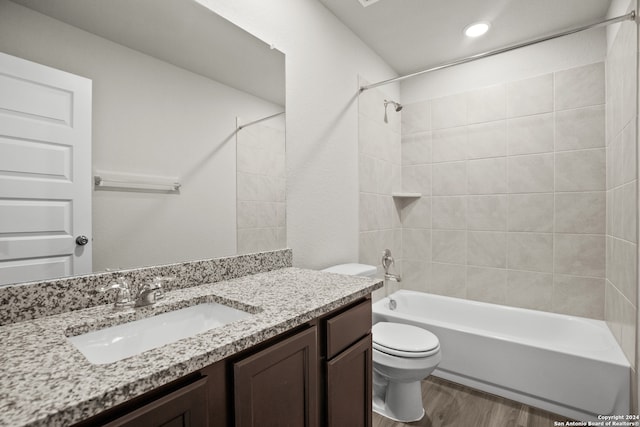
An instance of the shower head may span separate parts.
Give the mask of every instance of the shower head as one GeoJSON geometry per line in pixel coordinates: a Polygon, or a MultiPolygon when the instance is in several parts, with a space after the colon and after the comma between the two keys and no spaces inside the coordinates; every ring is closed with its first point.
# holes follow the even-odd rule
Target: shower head
{"type": "Polygon", "coordinates": [[[385,113],[384,118],[384,122],[388,124],[387,111],[387,106],[391,103],[394,107],[396,112],[400,112],[401,111],[403,107],[401,104],[391,100],[384,100],[385,113]]]}

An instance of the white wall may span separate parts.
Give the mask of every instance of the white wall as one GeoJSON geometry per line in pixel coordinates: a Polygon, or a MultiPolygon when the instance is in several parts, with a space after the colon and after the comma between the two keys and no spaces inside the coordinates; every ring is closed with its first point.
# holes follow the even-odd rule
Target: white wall
{"type": "Polygon", "coordinates": [[[547,73],[602,61],[606,54],[606,44],[605,29],[601,28],[587,31],[519,49],[506,53],[430,73],[401,82],[401,101],[406,104],[468,91],[477,88],[536,76],[547,73]]]}
{"type": "Polygon", "coordinates": [[[93,82],[93,166],[95,170],[179,177],[183,186],[179,194],[157,194],[133,192],[93,191],[94,270],[157,264],[235,254],[236,250],[236,185],[235,174],[236,154],[234,133],[237,115],[246,122],[278,112],[281,107],[85,32],[5,0],[0,0],[0,51],[90,78],[93,82]]]}
{"type": "Polygon", "coordinates": [[[286,57],[287,87],[286,103],[287,113],[287,245],[293,249],[295,266],[317,268],[339,263],[356,261],[358,257],[358,121],[357,105],[358,73],[371,82],[395,76],[393,70],[387,65],[333,15],[316,0],[272,0],[267,2],[255,0],[198,0],[203,4],[285,53],[286,57]]]}

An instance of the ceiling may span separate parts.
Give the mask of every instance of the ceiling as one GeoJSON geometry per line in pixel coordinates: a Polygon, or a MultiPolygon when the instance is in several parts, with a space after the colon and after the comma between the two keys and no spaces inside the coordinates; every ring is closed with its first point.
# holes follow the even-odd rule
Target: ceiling
{"type": "Polygon", "coordinates": [[[336,16],[402,76],[407,74],[475,54],[517,43],[585,24],[604,18],[612,0],[388,0],[370,1],[370,5],[364,8],[358,0],[319,0],[336,16]],[[478,21],[489,21],[492,27],[487,34],[476,39],[467,38],[463,33],[465,26],[478,21]]]}
{"type": "Polygon", "coordinates": [[[285,60],[283,54],[196,2],[180,0],[11,0],[17,3],[104,38],[259,97],[283,106],[285,102],[285,60]]]}

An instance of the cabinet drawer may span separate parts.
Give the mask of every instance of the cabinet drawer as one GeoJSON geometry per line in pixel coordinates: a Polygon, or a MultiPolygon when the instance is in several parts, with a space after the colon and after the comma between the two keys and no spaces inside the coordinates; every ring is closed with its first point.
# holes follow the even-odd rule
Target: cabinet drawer
{"type": "Polygon", "coordinates": [[[372,318],[372,314],[371,299],[367,300],[331,318],[326,321],[327,359],[330,359],[363,337],[369,334],[371,330],[372,318]]]}

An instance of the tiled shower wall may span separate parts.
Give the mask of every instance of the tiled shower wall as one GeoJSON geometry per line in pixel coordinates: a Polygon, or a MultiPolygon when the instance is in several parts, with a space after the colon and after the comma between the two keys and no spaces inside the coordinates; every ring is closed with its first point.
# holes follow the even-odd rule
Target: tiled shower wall
{"type": "Polygon", "coordinates": [[[286,241],[285,150],[285,132],[282,128],[260,123],[240,129],[236,134],[237,154],[237,254],[257,252],[284,248],[288,245],[286,241]]]}
{"type": "Polygon", "coordinates": [[[606,256],[605,319],[628,359],[635,367],[636,345],[636,320],[638,288],[637,275],[637,138],[636,132],[637,108],[637,26],[631,23],[624,23],[620,27],[607,55],[606,66],[606,76],[607,102],[606,106],[607,192],[606,256]]]}
{"type": "Polygon", "coordinates": [[[598,318],[604,318],[606,181],[605,174],[605,63],[589,65],[497,85],[405,106],[402,118],[402,190],[422,193],[424,197],[407,203],[401,208],[404,287],[446,295],[514,306],[598,318]]]}
{"type": "MultiPolygon", "coordinates": [[[[359,232],[359,262],[379,266],[382,250],[388,248],[399,260],[401,252],[401,227],[399,213],[392,196],[393,191],[401,191],[401,114],[395,111],[391,104],[387,109],[388,124],[384,122],[384,100],[389,98],[378,89],[364,91],[359,97],[359,232]]],[[[385,290],[376,292],[376,294],[383,294],[385,290]]],[[[361,86],[368,83],[360,80],[361,86]]],[[[394,271],[398,272],[399,264],[394,271]]]]}

